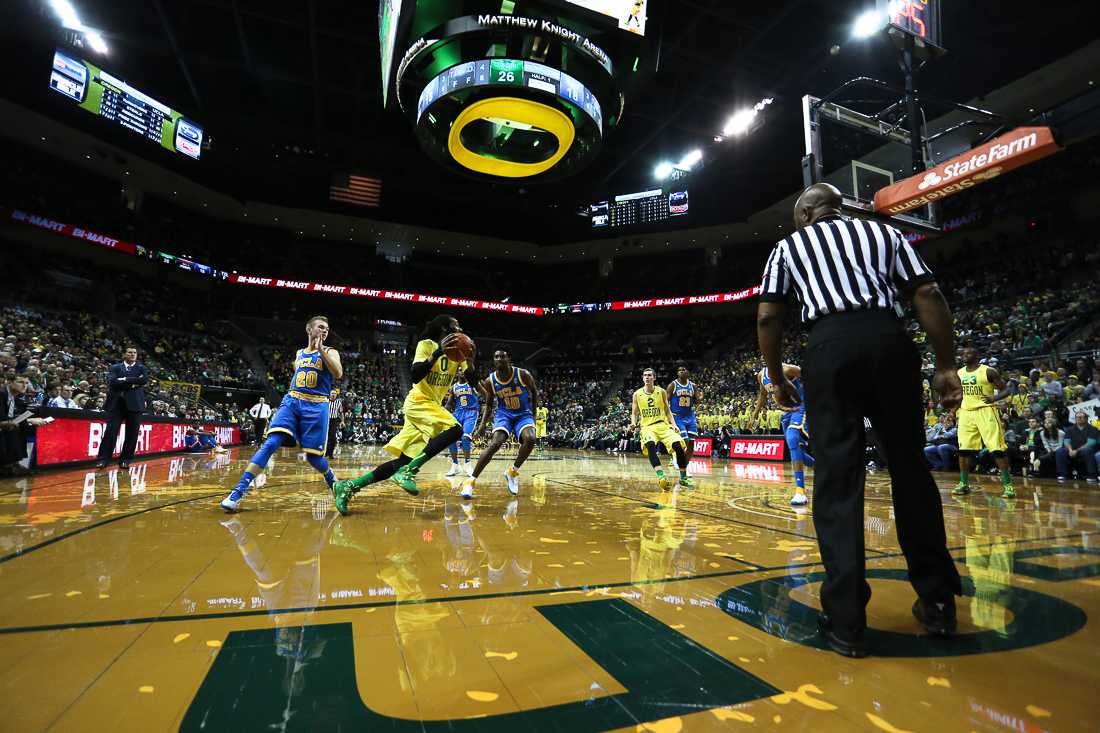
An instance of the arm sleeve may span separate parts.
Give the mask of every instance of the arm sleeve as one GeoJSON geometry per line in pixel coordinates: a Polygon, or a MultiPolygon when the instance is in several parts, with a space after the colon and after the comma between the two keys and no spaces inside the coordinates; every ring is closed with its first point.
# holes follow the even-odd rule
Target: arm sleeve
{"type": "Polygon", "coordinates": [[[415,353],[411,370],[411,378],[414,385],[423,380],[427,375],[435,361],[434,354],[439,345],[435,342],[427,339],[419,342],[415,353]]]}
{"type": "Polygon", "coordinates": [[[894,284],[902,291],[911,291],[923,284],[934,281],[935,277],[931,270],[898,229],[890,228],[895,251],[894,284]]]}
{"type": "Polygon", "coordinates": [[[784,243],[780,242],[776,245],[768,259],[765,268],[761,285],[760,301],[781,302],[786,300],[790,289],[790,274],[784,254],[784,243]]]}

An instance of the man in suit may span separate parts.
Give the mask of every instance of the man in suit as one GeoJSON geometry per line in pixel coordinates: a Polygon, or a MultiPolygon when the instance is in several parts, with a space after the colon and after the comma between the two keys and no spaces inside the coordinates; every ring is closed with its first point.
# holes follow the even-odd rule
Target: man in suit
{"type": "Polygon", "coordinates": [[[123,361],[110,367],[107,374],[108,392],[104,408],[108,415],[107,427],[99,449],[97,468],[104,468],[110,460],[121,423],[125,423],[124,441],[119,458],[119,468],[127,469],[133,457],[140,427],[140,417],[146,406],[144,388],[148,382],[148,370],[143,364],[137,363],[137,348],[130,346],[125,349],[123,361]]]}

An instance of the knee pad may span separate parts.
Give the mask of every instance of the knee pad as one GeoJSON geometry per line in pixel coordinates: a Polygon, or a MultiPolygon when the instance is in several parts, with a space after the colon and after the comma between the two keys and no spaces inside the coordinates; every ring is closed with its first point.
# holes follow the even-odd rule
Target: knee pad
{"type": "Polygon", "coordinates": [[[250,462],[262,468],[266,465],[270,458],[277,449],[284,445],[284,433],[272,433],[267,437],[265,441],[253,456],[250,462]]]}
{"type": "Polygon", "coordinates": [[[1006,456],[1006,452],[998,450],[999,451],[991,451],[989,455],[995,459],[1002,458],[1006,456]]]}
{"type": "Polygon", "coordinates": [[[325,456],[311,454],[307,454],[307,461],[313,468],[322,473],[326,473],[329,469],[329,464],[325,456]]]}

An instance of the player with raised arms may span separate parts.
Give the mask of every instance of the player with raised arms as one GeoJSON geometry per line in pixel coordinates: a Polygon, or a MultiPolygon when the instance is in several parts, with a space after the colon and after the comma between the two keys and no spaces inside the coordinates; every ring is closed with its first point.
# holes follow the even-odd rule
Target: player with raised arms
{"type": "Polygon", "coordinates": [[[329,334],[329,322],[326,316],[314,316],[307,321],[305,329],[308,341],[306,348],[297,351],[291,386],[269,424],[264,442],[252,458],[234,489],[219,505],[228,512],[236,512],[254,479],[261,473],[275,451],[280,447],[297,443],[307,455],[307,462],[323,475],[330,489],[336,480],[325,456],[328,433],[330,397],[334,381],[342,378],[343,370],[339,352],[323,345],[329,334]]]}
{"type": "Polygon", "coordinates": [[[471,476],[464,483],[461,494],[464,499],[472,499],[477,479],[499,449],[510,436],[516,436],[520,443],[515,461],[505,474],[508,490],[513,495],[519,495],[519,470],[534,448],[536,435],[536,424],[534,412],[538,405],[539,396],[536,383],[529,371],[513,366],[507,349],[499,348],[494,351],[493,360],[495,369],[480,385],[481,390],[486,396],[485,408],[474,434],[479,434],[484,429],[488,414],[493,407],[494,400],[498,401],[496,408],[491,442],[481,453],[471,476]]]}
{"type": "MultiPolygon", "coordinates": [[[[481,402],[484,398],[482,385],[474,385],[467,381],[464,371],[456,375],[456,381],[445,399],[444,406],[451,410],[463,429],[461,441],[464,457],[464,469],[468,477],[473,475],[470,461],[472,436],[476,434],[476,429],[479,419],[479,410],[481,402]]],[[[451,477],[458,475],[460,469],[458,459],[459,442],[450,445],[450,454],[452,465],[446,476],[451,477]]]]}
{"type": "Polygon", "coordinates": [[[693,455],[694,440],[699,434],[698,424],[693,407],[702,399],[702,393],[690,379],[690,372],[685,363],[677,366],[677,378],[669,384],[666,390],[675,424],[685,442],[685,455],[689,462],[693,455]]]}
{"type": "Polygon", "coordinates": [[[640,425],[641,431],[641,443],[643,454],[647,456],[656,473],[660,488],[666,492],[670,487],[670,483],[663,471],[657,449],[657,444],[663,444],[670,453],[674,452],[680,469],[680,486],[688,490],[693,487],[686,469],[687,463],[684,440],[673,426],[667,391],[656,386],[655,370],[648,368],[643,371],[643,386],[635,391],[632,398],[631,428],[640,425]]]}
{"type": "MultiPolygon", "coordinates": [[[[805,481],[804,466],[813,466],[813,458],[804,448],[804,443],[808,438],[805,408],[805,399],[800,367],[792,364],[783,364],[784,375],[797,389],[800,399],[798,406],[792,410],[784,410],[780,424],[790,453],[796,489],[794,497],[790,501],[792,506],[804,506],[809,502],[805,492],[805,481]]],[[[759,388],[757,401],[749,423],[749,432],[754,430],[758,416],[769,396],[775,397],[775,386],[765,366],[758,373],[759,388]]]]}
{"type": "Polygon", "coordinates": [[[442,406],[443,399],[451,389],[457,373],[462,370],[469,381],[473,381],[474,343],[462,331],[457,320],[450,315],[439,315],[426,324],[416,348],[411,369],[412,386],[403,404],[404,422],[401,431],[384,446],[395,458],[354,479],[339,481],[333,487],[336,508],[342,516],[348,514],[348,501],[364,487],[388,478],[412,495],[419,494],[414,477],[423,464],[462,437],[463,429],[454,416],[442,406]]]}

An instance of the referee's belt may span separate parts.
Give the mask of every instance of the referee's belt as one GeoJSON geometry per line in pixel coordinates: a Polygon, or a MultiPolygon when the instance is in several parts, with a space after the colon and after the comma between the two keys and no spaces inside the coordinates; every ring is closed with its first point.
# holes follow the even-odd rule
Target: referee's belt
{"type": "Polygon", "coordinates": [[[295,390],[289,390],[288,395],[298,399],[311,402],[326,403],[330,401],[328,397],[323,395],[318,395],[306,393],[295,390]]]}

